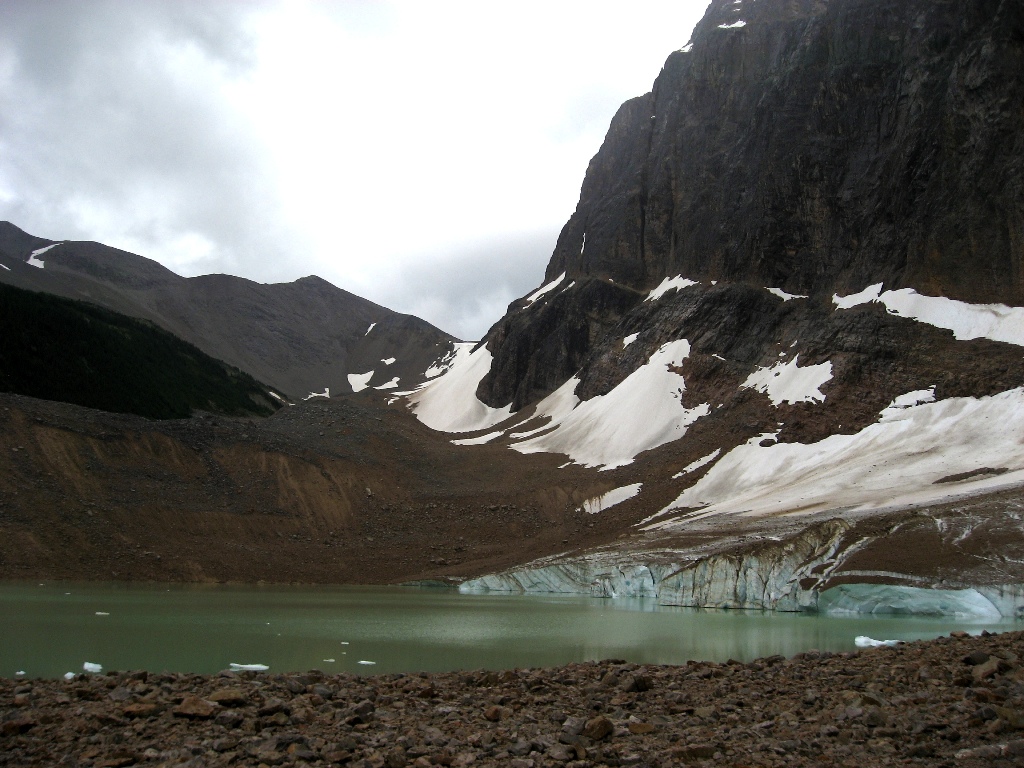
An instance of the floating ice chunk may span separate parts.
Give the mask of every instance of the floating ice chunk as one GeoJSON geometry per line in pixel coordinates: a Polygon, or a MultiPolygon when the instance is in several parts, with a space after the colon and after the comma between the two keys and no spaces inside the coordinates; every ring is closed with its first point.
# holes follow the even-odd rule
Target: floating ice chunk
{"type": "Polygon", "coordinates": [[[717,458],[721,452],[720,448],[707,455],[695,461],[688,465],[681,471],[673,476],[673,479],[678,479],[703,467],[717,458]]]}
{"type": "Polygon", "coordinates": [[[747,23],[743,20],[739,20],[731,24],[726,24],[718,25],[718,29],[735,29],[744,27],[747,23]]]}
{"type": "Polygon", "coordinates": [[[566,273],[564,271],[561,275],[543,286],[526,298],[526,304],[531,305],[548,293],[556,288],[566,277],[566,273]]]}
{"type": "Polygon", "coordinates": [[[898,640],[876,640],[866,636],[857,636],[854,641],[857,648],[893,647],[902,643],[898,640]]]}
{"type": "Polygon", "coordinates": [[[659,299],[668,292],[674,290],[680,290],[694,285],[698,285],[698,282],[677,275],[676,277],[667,277],[663,279],[662,283],[650,292],[644,301],[655,301],[659,299]]]}
{"type": "Polygon", "coordinates": [[[636,483],[614,489],[600,496],[586,500],[583,505],[583,509],[590,514],[596,514],[612,507],[620,503],[636,496],[640,491],[642,487],[642,483],[636,483]]]}
{"type": "Polygon", "coordinates": [[[511,414],[511,404],[499,409],[488,407],[475,396],[480,380],[490,371],[492,356],[484,345],[473,351],[474,343],[456,344],[455,358],[443,375],[428,383],[408,399],[417,418],[427,426],[438,431],[453,432],[471,432],[489,428],[507,419],[511,414]]]}
{"type": "Polygon", "coordinates": [[[348,645],[351,644],[347,641],[341,641],[340,644],[343,645],[348,645]]]}
{"type": "Polygon", "coordinates": [[[372,331],[376,324],[376,322],[372,322],[364,334],[364,337],[370,333],[372,331]]]}
{"type": "Polygon", "coordinates": [[[329,663],[334,663],[336,660],[333,658],[326,658],[321,660],[324,662],[329,663]]]}
{"type": "Polygon", "coordinates": [[[794,299],[802,299],[809,297],[806,295],[802,295],[790,294],[778,288],[767,288],[768,291],[774,295],[780,298],[785,302],[794,299]]]}
{"type": "Polygon", "coordinates": [[[83,663],[83,671],[90,673],[98,673],[102,672],[102,665],[96,663],[88,662],[88,661],[83,663]]]}
{"type": "Polygon", "coordinates": [[[95,614],[97,616],[110,616],[109,612],[96,611],[95,614]]]}
{"type": "Polygon", "coordinates": [[[376,665],[377,662],[373,661],[365,660],[359,660],[357,663],[361,665],[376,665]]]}
{"type": "Polygon", "coordinates": [[[303,399],[308,400],[317,397],[330,398],[329,387],[325,387],[324,393],[311,393],[303,399]]]}
{"type": "Polygon", "coordinates": [[[627,336],[623,338],[623,348],[627,347],[637,339],[640,333],[634,333],[627,336]]]}
{"type": "Polygon", "coordinates": [[[249,664],[229,663],[230,669],[236,671],[268,671],[270,667],[268,665],[256,663],[249,664]]]}
{"type": "Polygon", "coordinates": [[[16,677],[23,677],[27,674],[24,670],[20,670],[15,673],[16,677]]]}
{"type": "Polygon", "coordinates": [[[397,388],[400,380],[400,378],[396,376],[391,380],[374,388],[377,390],[382,390],[393,389],[397,388]]]}
{"type": "Polygon", "coordinates": [[[388,366],[396,362],[396,358],[394,357],[388,357],[390,358],[381,359],[381,361],[384,365],[388,366]]]}
{"type": "Polygon", "coordinates": [[[347,378],[351,388],[354,393],[359,392],[369,387],[369,382],[372,378],[375,372],[372,368],[370,371],[364,373],[348,374],[347,378]]]}
{"type": "Polygon", "coordinates": [[[781,403],[822,402],[826,399],[819,388],[832,378],[832,362],[802,367],[798,367],[799,354],[792,361],[776,364],[766,368],[760,368],[754,372],[741,384],[741,388],[751,388],[767,394],[775,406],[781,403]]]}
{"type": "Polygon", "coordinates": [[[63,675],[64,679],[69,681],[74,679],[76,675],[75,674],[74,672],[67,672],[63,675]]]}

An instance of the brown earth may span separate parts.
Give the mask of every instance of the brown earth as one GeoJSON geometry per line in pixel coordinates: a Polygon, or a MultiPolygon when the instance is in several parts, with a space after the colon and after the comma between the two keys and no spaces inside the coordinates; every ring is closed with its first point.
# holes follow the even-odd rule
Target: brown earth
{"type": "Polygon", "coordinates": [[[964,634],[855,653],[806,652],[788,660],[778,656],[742,663],[689,662],[678,667],[640,666],[612,660],[545,669],[378,676],[222,672],[216,676],[136,672],[79,675],[71,680],[0,680],[0,766],[130,766],[351,766],[358,768],[505,766],[512,768],[631,766],[888,766],[1018,766],[1024,759],[1024,632],[969,637],[964,634]]]}

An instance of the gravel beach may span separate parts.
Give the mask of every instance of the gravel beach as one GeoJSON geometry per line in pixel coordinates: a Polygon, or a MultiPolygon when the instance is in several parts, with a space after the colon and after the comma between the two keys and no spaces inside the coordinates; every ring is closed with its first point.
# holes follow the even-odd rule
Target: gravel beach
{"type": "Polygon", "coordinates": [[[541,669],[368,676],[227,671],[214,675],[120,672],[77,675],[67,680],[0,679],[0,766],[217,766],[338,765],[373,768],[448,766],[507,766],[511,768],[698,765],[717,766],[1019,766],[1024,761],[1024,632],[969,636],[959,633],[933,640],[838,654],[807,652],[790,659],[771,657],[747,663],[690,662],[681,666],[643,666],[612,660],[541,669]]]}

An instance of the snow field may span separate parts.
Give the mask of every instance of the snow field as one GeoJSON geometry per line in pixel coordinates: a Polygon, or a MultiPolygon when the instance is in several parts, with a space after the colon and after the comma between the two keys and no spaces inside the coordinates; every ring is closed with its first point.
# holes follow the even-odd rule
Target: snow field
{"type": "MultiPolygon", "coordinates": [[[[833,435],[817,443],[760,445],[761,436],[733,449],[672,503],[652,517],[651,521],[679,508],[699,508],[687,521],[723,514],[740,514],[754,516],[839,509],[858,511],[930,503],[956,496],[1024,483],[1024,389],[1018,388],[988,398],[952,398],[938,402],[920,402],[921,392],[899,398],[894,402],[918,400],[914,405],[894,405],[882,410],[880,420],[853,435],[833,435]],[[936,484],[939,479],[985,467],[1007,467],[1010,471],[998,476],[981,476],[955,483],[936,484]]],[[[686,524],[670,520],[649,524],[650,529],[668,529],[686,524]]]]}
{"type": "Polygon", "coordinates": [[[511,416],[511,404],[498,410],[487,406],[476,397],[477,386],[490,369],[492,356],[484,345],[472,352],[473,342],[456,344],[455,354],[446,373],[425,385],[408,399],[418,419],[427,426],[438,431],[458,433],[488,429],[511,416]]]}

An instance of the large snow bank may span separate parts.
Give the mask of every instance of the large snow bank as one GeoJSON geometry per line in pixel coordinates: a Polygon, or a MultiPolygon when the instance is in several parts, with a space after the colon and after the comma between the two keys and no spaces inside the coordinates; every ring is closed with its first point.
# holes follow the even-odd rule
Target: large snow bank
{"type": "Polygon", "coordinates": [[[909,318],[937,327],[951,330],[959,341],[983,338],[1024,346],[1024,307],[1011,307],[1000,304],[971,304],[946,298],[921,295],[911,288],[881,292],[882,283],[871,286],[858,293],[845,297],[833,296],[833,302],[838,309],[848,309],[861,304],[875,302],[883,304],[891,314],[909,318]]]}
{"type": "Polygon", "coordinates": [[[431,381],[408,398],[418,419],[427,426],[438,431],[459,433],[487,429],[507,419],[511,413],[511,405],[498,409],[487,406],[476,397],[476,390],[480,382],[490,369],[492,356],[484,345],[473,351],[473,342],[456,344],[455,355],[444,374],[431,381]]]}
{"type": "MultiPolygon", "coordinates": [[[[651,519],[679,508],[696,508],[702,510],[686,520],[722,514],[766,515],[832,509],[867,510],[934,502],[951,496],[977,492],[1024,482],[1024,389],[1019,388],[984,398],[963,397],[906,406],[902,404],[921,397],[919,392],[883,410],[879,421],[852,435],[836,434],[814,444],[786,443],[762,446],[758,437],[728,452],[697,482],[651,519]],[[999,476],[981,475],[953,483],[936,481],[985,467],[1010,469],[999,476]]],[[[670,520],[652,523],[651,528],[671,528],[680,523],[670,520]]]]}
{"type": "Polygon", "coordinates": [[[566,414],[565,410],[576,396],[563,385],[538,406],[538,413],[551,413],[560,415],[558,429],[511,446],[514,450],[524,453],[548,452],[565,454],[580,465],[609,469],[631,463],[638,454],[682,437],[690,424],[711,411],[707,403],[688,410],[681,402],[685,387],[683,376],[670,368],[679,365],[689,355],[690,345],[686,339],[667,343],[652,355],[648,362],[632,373],[610,392],[580,403],[566,414]],[[637,418],[637,406],[643,404],[643,418],[637,418]]]}

